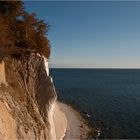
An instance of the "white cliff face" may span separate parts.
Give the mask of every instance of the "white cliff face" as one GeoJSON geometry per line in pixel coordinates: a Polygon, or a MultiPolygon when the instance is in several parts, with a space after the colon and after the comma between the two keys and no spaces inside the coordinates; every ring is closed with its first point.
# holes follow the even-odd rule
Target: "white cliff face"
{"type": "Polygon", "coordinates": [[[67,120],[65,115],[60,109],[56,101],[54,105],[55,107],[54,106],[53,118],[54,126],[55,126],[56,140],[62,140],[64,138],[67,128],[67,120]]]}
{"type": "Polygon", "coordinates": [[[44,57],[40,56],[36,54],[31,54],[30,56],[19,59],[9,58],[5,58],[3,62],[0,63],[0,140],[15,139],[38,139],[36,140],[44,139],[59,140],[63,138],[67,127],[67,121],[65,115],[61,111],[58,106],[56,102],[57,97],[53,83],[52,79],[49,75],[48,60],[44,57]]]}
{"type": "MultiPolygon", "coordinates": [[[[64,137],[66,132],[67,126],[67,120],[65,115],[64,114],[59,108],[57,104],[56,99],[55,99],[53,103],[50,104],[50,108],[48,112],[48,119],[50,126],[50,139],[53,140],[62,140],[64,137]]],[[[44,57],[43,56],[44,60],[44,63],[47,75],[48,76],[50,77],[51,83],[52,83],[54,92],[56,93],[54,83],[53,85],[53,81],[52,77],[49,76],[49,71],[48,60],[44,57]]]]}
{"type": "Polygon", "coordinates": [[[48,113],[48,120],[50,124],[50,138],[51,140],[55,140],[56,138],[55,126],[54,121],[54,113],[55,103],[53,103],[52,105],[51,103],[50,109],[48,113]]]}
{"type": "Polygon", "coordinates": [[[50,135],[51,135],[50,139],[53,140],[62,140],[64,137],[66,132],[67,126],[67,121],[66,117],[62,111],[60,109],[57,103],[58,102],[54,102],[51,106],[50,110],[49,111],[49,117],[50,129],[51,127],[50,131],[50,135]]]}
{"type": "Polygon", "coordinates": [[[45,68],[46,70],[47,76],[49,76],[49,66],[48,59],[43,56],[45,68]]]}

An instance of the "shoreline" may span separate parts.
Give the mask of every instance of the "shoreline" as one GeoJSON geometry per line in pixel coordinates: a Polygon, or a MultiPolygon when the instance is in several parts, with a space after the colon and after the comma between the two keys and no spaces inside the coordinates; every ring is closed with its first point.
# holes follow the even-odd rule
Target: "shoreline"
{"type": "Polygon", "coordinates": [[[66,139],[86,139],[88,138],[88,134],[90,130],[89,126],[87,125],[85,120],[81,114],[71,106],[65,103],[64,103],[57,101],[57,103],[60,109],[64,114],[66,116],[67,122],[67,129],[65,135],[63,139],[65,140],[66,139]]]}
{"type": "Polygon", "coordinates": [[[64,140],[67,139],[106,139],[111,130],[111,127],[106,125],[103,121],[95,118],[93,123],[91,120],[91,116],[86,112],[82,112],[77,109],[79,108],[77,108],[72,104],[61,101],[57,101],[57,103],[60,109],[64,114],[67,120],[67,130],[65,134],[64,140]]]}

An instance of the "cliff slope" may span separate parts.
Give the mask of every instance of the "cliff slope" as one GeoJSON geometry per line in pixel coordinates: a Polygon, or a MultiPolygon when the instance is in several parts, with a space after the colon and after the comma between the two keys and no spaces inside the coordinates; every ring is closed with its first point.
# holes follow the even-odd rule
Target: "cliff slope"
{"type": "Polygon", "coordinates": [[[5,57],[0,63],[0,139],[6,140],[9,139],[62,139],[64,135],[64,132],[67,126],[67,121],[63,113],[59,109],[56,102],[57,97],[53,83],[51,78],[49,74],[48,62],[46,58],[35,53],[30,53],[19,58],[9,57],[5,57]]]}

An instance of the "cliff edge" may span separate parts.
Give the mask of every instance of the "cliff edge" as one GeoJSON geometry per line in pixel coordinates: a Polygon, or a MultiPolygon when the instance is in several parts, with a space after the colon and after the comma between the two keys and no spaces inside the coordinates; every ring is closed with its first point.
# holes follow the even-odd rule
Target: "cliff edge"
{"type": "Polygon", "coordinates": [[[13,57],[5,57],[0,63],[0,139],[6,140],[9,139],[62,139],[66,130],[67,125],[67,121],[65,116],[60,110],[58,106],[56,101],[57,97],[53,83],[52,79],[49,75],[48,61],[45,57],[40,55],[36,53],[29,53],[19,58],[13,57]]]}

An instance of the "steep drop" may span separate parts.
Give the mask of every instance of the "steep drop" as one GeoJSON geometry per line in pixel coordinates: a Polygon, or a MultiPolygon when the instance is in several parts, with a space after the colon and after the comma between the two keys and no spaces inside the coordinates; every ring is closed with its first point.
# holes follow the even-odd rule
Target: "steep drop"
{"type": "Polygon", "coordinates": [[[57,97],[53,83],[51,78],[49,75],[48,60],[43,56],[41,56],[35,53],[31,53],[26,55],[19,58],[9,57],[5,57],[2,61],[0,65],[0,73],[1,71],[0,78],[0,139],[40,139],[62,139],[67,126],[67,121],[64,114],[60,110],[56,102],[57,97]]]}

